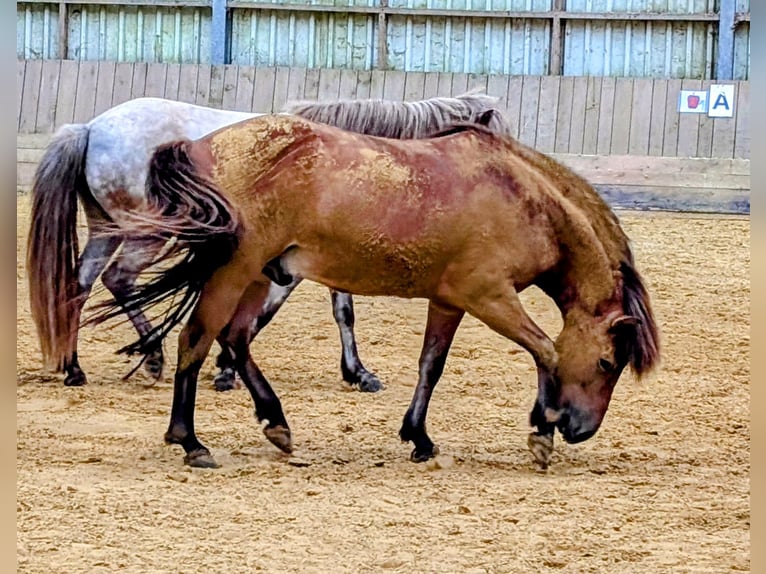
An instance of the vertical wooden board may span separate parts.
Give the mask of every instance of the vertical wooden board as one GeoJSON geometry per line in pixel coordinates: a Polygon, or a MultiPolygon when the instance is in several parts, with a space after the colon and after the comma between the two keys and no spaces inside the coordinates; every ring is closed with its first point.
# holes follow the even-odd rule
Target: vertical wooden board
{"type": "Polygon", "coordinates": [[[335,101],[338,99],[340,91],[340,70],[335,68],[321,68],[319,73],[318,99],[321,101],[335,101]]]}
{"type": "Polygon", "coordinates": [[[614,112],[614,100],[616,79],[612,77],[605,77],[602,81],[599,113],[598,130],[597,155],[609,155],[611,148],[611,137],[614,112]]]}
{"type": "Polygon", "coordinates": [[[20,133],[34,133],[36,124],[38,101],[42,76],[42,60],[37,59],[35,60],[28,60],[25,73],[20,119],[18,128],[20,133]]]}
{"type": "MultiPolygon", "coordinates": [[[[228,109],[244,112],[252,112],[253,106],[256,71],[254,67],[248,66],[239,66],[237,73],[237,77],[234,101],[233,107],[228,109]]],[[[269,108],[272,106],[269,101],[269,108]]]]}
{"type": "Polygon", "coordinates": [[[583,76],[577,76],[574,80],[569,140],[568,148],[568,152],[579,154],[583,153],[584,132],[585,128],[585,114],[587,103],[588,78],[583,76]]]}
{"type": "Polygon", "coordinates": [[[197,78],[199,66],[195,64],[180,64],[180,70],[178,92],[177,97],[179,101],[190,103],[196,103],[197,78]]]}
{"type": "Polygon", "coordinates": [[[157,97],[161,98],[165,97],[165,83],[167,67],[167,64],[151,62],[147,65],[145,91],[144,95],[150,97],[157,97]]]}
{"type": "Polygon", "coordinates": [[[19,129],[21,116],[21,111],[23,99],[23,93],[25,72],[27,60],[21,59],[17,59],[16,90],[16,106],[17,130],[19,129]]]}
{"type": "MultiPolygon", "coordinates": [[[[697,144],[699,128],[699,114],[685,113],[680,115],[678,126],[678,142],[677,155],[680,157],[695,157],[697,154],[697,144]]],[[[681,88],[684,90],[697,90],[701,89],[701,80],[686,79],[682,81],[681,88]]]]}
{"type": "Polygon", "coordinates": [[[339,99],[344,100],[356,99],[356,93],[358,77],[358,71],[351,69],[345,68],[340,71],[339,93],[338,94],[339,99]]]}
{"type": "Polygon", "coordinates": [[[651,78],[636,78],[633,83],[632,107],[628,149],[628,153],[632,155],[648,155],[651,123],[647,114],[651,112],[653,86],[654,82],[651,78]]]}
{"type": "MultiPolygon", "coordinates": [[[[711,157],[734,158],[737,120],[740,114],[738,104],[735,107],[735,116],[731,118],[712,118],[713,122],[713,131],[711,157]]],[[[740,82],[735,89],[737,91],[735,96],[739,96],[739,91],[743,88],[740,82]]]]}
{"type": "Polygon", "coordinates": [[[523,76],[518,75],[516,76],[511,76],[508,81],[507,100],[507,117],[512,130],[512,136],[517,139],[519,138],[521,121],[521,113],[522,107],[521,103],[523,88],[523,76]]]}
{"type": "Polygon", "coordinates": [[[557,101],[557,111],[555,128],[554,147],[553,151],[557,153],[568,153],[571,125],[571,119],[573,111],[574,77],[570,76],[561,77],[557,101]]]}
{"type": "Polygon", "coordinates": [[[390,70],[385,72],[384,87],[384,91],[383,98],[388,100],[401,101],[404,99],[405,80],[405,72],[396,70],[390,70]]]}
{"type": "Polygon", "coordinates": [[[355,94],[355,99],[366,99],[370,98],[370,93],[372,77],[372,72],[369,70],[359,70],[357,76],[357,82],[355,94]]]}
{"type": "MultiPolygon", "coordinates": [[[[697,143],[697,149],[696,156],[706,158],[712,157],[712,146],[714,119],[705,114],[699,116],[699,127],[697,143]]],[[[711,84],[716,83],[709,80],[703,80],[701,88],[703,90],[708,91],[711,84]]]]}
{"type": "Polygon", "coordinates": [[[315,68],[310,68],[306,70],[306,77],[304,87],[303,99],[314,101],[318,100],[319,80],[319,69],[315,68]]]}
{"type": "Polygon", "coordinates": [[[74,115],[78,76],[79,65],[77,61],[71,60],[62,60],[61,62],[59,86],[56,104],[55,127],[57,128],[65,124],[74,122],[74,115]]]}
{"type": "Polygon", "coordinates": [[[60,60],[44,60],[43,62],[35,131],[42,133],[49,133],[53,131],[55,124],[56,104],[59,86],[60,60]]]}
{"type": "Polygon", "coordinates": [[[114,87],[115,67],[115,62],[103,61],[98,62],[98,70],[94,111],[94,117],[100,114],[111,108],[114,87]]]}
{"type": "Polygon", "coordinates": [[[554,147],[556,132],[556,122],[558,107],[558,103],[559,87],[561,79],[559,76],[545,76],[541,78],[539,105],[539,115],[537,123],[537,131],[535,139],[535,146],[539,151],[546,152],[550,152],[554,151],[554,147]]]}
{"type": "Polygon", "coordinates": [[[168,63],[165,81],[165,85],[164,98],[172,100],[178,100],[178,95],[180,79],[180,63],[168,63]]]}
{"type": "Polygon", "coordinates": [[[370,90],[369,99],[383,99],[384,95],[384,90],[385,72],[381,70],[372,70],[371,75],[370,90]]]}
{"type": "Polygon", "coordinates": [[[438,72],[438,91],[437,95],[440,97],[446,97],[451,96],[452,92],[452,74],[445,72],[438,72]]]}
{"type": "Polygon", "coordinates": [[[146,86],[148,66],[147,62],[137,62],[133,64],[133,71],[131,89],[131,99],[146,96],[146,86]]]}
{"type": "Polygon", "coordinates": [[[502,75],[489,75],[487,83],[487,88],[486,93],[491,96],[498,98],[498,107],[502,110],[507,110],[508,104],[508,76],[502,75]]]}
{"type": "Polygon", "coordinates": [[[657,78],[653,80],[653,89],[651,106],[649,114],[649,141],[648,154],[651,156],[662,156],[665,121],[666,117],[665,104],[667,100],[667,96],[668,84],[666,80],[657,78]]]}
{"type": "MultiPolygon", "coordinates": [[[[734,154],[734,158],[750,158],[750,132],[749,128],[750,122],[750,103],[749,92],[750,84],[748,81],[738,82],[736,90],[738,91],[736,111],[735,110],[736,128],[734,154]]],[[[733,122],[733,119],[728,120],[733,122]]]]}
{"type": "Polygon", "coordinates": [[[673,157],[677,156],[678,144],[678,135],[680,115],[678,111],[678,99],[682,84],[681,80],[677,79],[672,79],[667,81],[667,90],[665,106],[665,115],[662,156],[673,157]]]}
{"type": "Polygon", "coordinates": [[[234,110],[236,103],[236,93],[238,74],[238,65],[227,64],[223,66],[223,87],[221,108],[227,110],[234,110]]]}
{"type": "Polygon", "coordinates": [[[75,103],[75,108],[74,121],[78,123],[85,123],[91,120],[94,115],[98,68],[98,61],[82,61],[79,66],[76,98],[75,103]]]}
{"type": "Polygon", "coordinates": [[[223,107],[223,101],[225,85],[225,65],[213,65],[211,68],[211,75],[210,80],[208,106],[220,109],[223,107]]]}
{"type": "Polygon", "coordinates": [[[488,86],[488,76],[484,74],[478,74],[472,73],[468,75],[467,87],[467,91],[472,91],[477,90],[477,93],[486,93],[488,86]]]}
{"type": "Polygon", "coordinates": [[[202,64],[197,66],[197,76],[194,103],[198,105],[207,106],[209,105],[212,68],[212,66],[208,64],[202,64]]]}
{"type": "Polygon", "coordinates": [[[449,95],[455,97],[463,94],[468,91],[468,73],[457,72],[452,74],[452,81],[451,90],[449,95]]]}
{"type": "Polygon", "coordinates": [[[280,113],[288,100],[289,77],[290,69],[284,66],[276,67],[275,74],[275,78],[273,95],[272,100],[272,110],[276,113],[280,113]]]}
{"type": "Polygon", "coordinates": [[[519,135],[519,141],[527,145],[534,146],[537,128],[537,123],[539,107],[540,85],[541,76],[525,76],[522,85],[521,112],[519,135]]]}
{"type": "Polygon", "coordinates": [[[586,98],[586,107],[584,116],[584,133],[582,151],[583,154],[595,155],[597,153],[598,137],[598,126],[600,109],[602,78],[589,75],[586,98]]]}
{"type": "Polygon", "coordinates": [[[290,68],[288,83],[288,90],[287,97],[289,102],[304,100],[306,73],[306,68],[290,68]]]}
{"type": "Polygon", "coordinates": [[[271,113],[278,110],[274,110],[274,91],[276,79],[276,69],[273,67],[265,67],[256,69],[254,92],[251,110],[247,110],[259,113],[271,113]]]}
{"type": "Polygon", "coordinates": [[[423,99],[429,99],[438,96],[438,80],[439,76],[438,73],[429,72],[425,73],[424,82],[423,99]]]}
{"type": "Polygon", "coordinates": [[[424,99],[425,77],[425,73],[421,72],[408,72],[405,77],[404,98],[405,101],[416,101],[424,99]]]}
{"type": "Polygon", "coordinates": [[[622,77],[617,79],[615,86],[614,99],[614,110],[612,128],[611,154],[616,155],[624,155],[628,152],[630,133],[630,125],[632,114],[633,78],[624,78],[622,77]]]}
{"type": "Polygon", "coordinates": [[[112,95],[112,100],[111,105],[114,106],[129,100],[131,97],[134,64],[127,62],[120,62],[115,65],[114,85],[112,95]]]}

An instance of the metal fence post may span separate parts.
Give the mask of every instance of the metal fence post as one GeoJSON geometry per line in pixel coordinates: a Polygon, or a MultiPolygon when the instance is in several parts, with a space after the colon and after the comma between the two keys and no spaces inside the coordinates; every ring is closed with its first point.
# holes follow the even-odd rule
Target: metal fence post
{"type": "Polygon", "coordinates": [[[718,48],[718,57],[716,77],[719,80],[729,80],[733,79],[734,37],[734,31],[736,4],[736,0],[720,0],[719,25],[718,39],[719,43],[718,48]]]}
{"type": "Polygon", "coordinates": [[[226,64],[227,24],[227,0],[212,0],[211,44],[211,64],[216,65],[226,64]]]}

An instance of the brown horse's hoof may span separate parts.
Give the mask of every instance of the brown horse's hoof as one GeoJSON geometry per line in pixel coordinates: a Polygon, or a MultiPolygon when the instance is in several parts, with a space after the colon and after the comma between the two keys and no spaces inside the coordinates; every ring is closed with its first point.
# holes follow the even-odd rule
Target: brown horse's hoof
{"type": "Polygon", "coordinates": [[[184,463],[195,468],[220,468],[220,466],[211,455],[209,451],[205,450],[197,450],[186,454],[184,458],[184,463]]]}
{"type": "Polygon", "coordinates": [[[291,433],[289,428],[279,425],[272,427],[264,427],[263,432],[267,439],[278,448],[284,452],[289,454],[293,451],[291,439],[291,433]]]}
{"type": "Polygon", "coordinates": [[[542,470],[546,470],[549,466],[552,453],[554,449],[553,436],[551,435],[544,435],[533,432],[529,434],[527,442],[529,448],[538,464],[542,470]]]}
{"type": "Polygon", "coordinates": [[[64,380],[64,385],[68,387],[76,387],[83,386],[87,384],[87,379],[85,373],[81,371],[73,374],[67,375],[64,380]]]}
{"type": "Polygon", "coordinates": [[[418,448],[413,449],[410,455],[410,461],[416,463],[425,462],[438,455],[440,451],[439,450],[438,446],[434,445],[430,449],[418,450],[418,448]]]}

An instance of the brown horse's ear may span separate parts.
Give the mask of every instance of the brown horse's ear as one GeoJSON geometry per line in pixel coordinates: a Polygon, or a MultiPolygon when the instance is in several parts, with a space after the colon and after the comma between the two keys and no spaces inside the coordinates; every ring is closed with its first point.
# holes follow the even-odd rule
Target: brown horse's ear
{"type": "Polygon", "coordinates": [[[610,325],[609,332],[615,333],[622,329],[626,327],[635,327],[641,324],[641,320],[639,317],[626,315],[622,315],[614,319],[610,325]]]}

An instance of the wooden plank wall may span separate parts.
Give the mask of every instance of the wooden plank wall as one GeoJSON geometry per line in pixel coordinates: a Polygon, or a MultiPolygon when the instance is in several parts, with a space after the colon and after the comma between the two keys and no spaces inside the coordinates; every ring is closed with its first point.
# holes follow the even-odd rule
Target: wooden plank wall
{"type": "MultiPolygon", "coordinates": [[[[615,205],[687,208],[691,210],[748,212],[750,183],[749,82],[736,82],[735,118],[712,118],[702,115],[679,115],[676,110],[679,89],[704,89],[710,81],[597,77],[485,76],[456,73],[424,73],[393,71],[359,71],[344,69],[254,68],[250,66],[57,61],[53,60],[17,60],[17,129],[19,134],[49,134],[62,124],[86,121],[125,100],[141,96],[157,96],[221,108],[263,112],[279,111],[287,101],[299,99],[381,98],[413,100],[440,95],[456,95],[477,87],[498,97],[516,136],[523,142],[562,160],[590,179],[615,205]]],[[[23,136],[18,138],[19,162],[17,181],[19,189],[28,189],[36,161],[47,138],[23,136]]]]}

